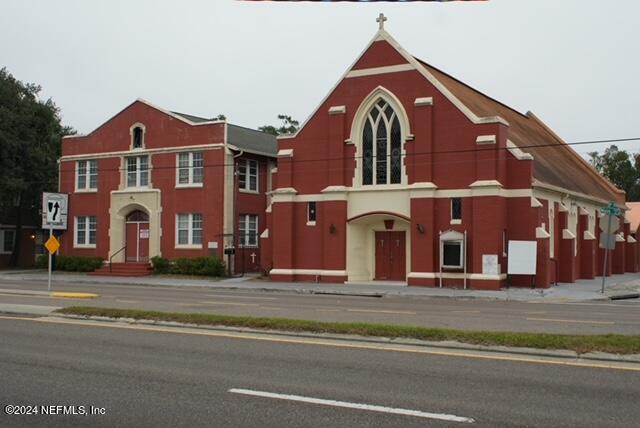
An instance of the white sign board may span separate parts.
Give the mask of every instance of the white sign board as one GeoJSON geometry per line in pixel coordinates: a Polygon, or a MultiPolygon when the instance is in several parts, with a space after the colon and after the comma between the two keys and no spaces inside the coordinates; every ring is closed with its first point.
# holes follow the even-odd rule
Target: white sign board
{"type": "Polygon", "coordinates": [[[149,239],[150,233],[149,234],[149,229],[140,229],[139,234],[140,239],[149,239]]]}
{"type": "Polygon", "coordinates": [[[42,228],[44,229],[67,230],[68,205],[68,195],[63,193],[47,193],[43,193],[42,206],[42,228]]]}
{"type": "Polygon", "coordinates": [[[486,275],[499,275],[498,256],[496,255],[483,255],[482,258],[483,271],[482,273],[486,275]]]}
{"type": "Polygon", "coordinates": [[[512,241],[510,240],[508,244],[508,264],[507,273],[510,275],[536,275],[537,255],[537,241],[512,241]]]}

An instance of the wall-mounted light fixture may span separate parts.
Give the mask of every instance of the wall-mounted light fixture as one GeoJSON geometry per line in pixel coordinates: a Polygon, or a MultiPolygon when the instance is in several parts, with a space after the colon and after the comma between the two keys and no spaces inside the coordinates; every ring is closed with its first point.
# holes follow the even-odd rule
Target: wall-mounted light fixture
{"type": "Polygon", "coordinates": [[[417,226],[417,229],[420,234],[425,234],[425,226],[422,224],[419,223],[415,226],[417,226]]]}

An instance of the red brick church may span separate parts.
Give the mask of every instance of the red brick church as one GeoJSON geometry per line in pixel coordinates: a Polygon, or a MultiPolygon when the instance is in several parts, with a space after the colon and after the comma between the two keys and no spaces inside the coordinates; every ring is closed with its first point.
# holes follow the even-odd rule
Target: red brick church
{"type": "MultiPolygon", "coordinates": [[[[625,210],[625,194],[606,180],[532,112],[524,114],[480,92],[408,53],[384,29],[384,19],[379,17],[380,30],[296,134],[278,137],[278,166],[274,170],[272,199],[267,209],[267,227],[261,236],[262,264],[273,280],[292,281],[351,282],[381,280],[420,286],[451,286],[493,290],[505,285],[509,240],[537,242],[536,286],[547,287],[555,281],[572,282],[580,278],[592,278],[602,271],[603,251],[598,248],[600,208],[612,201],[625,210]]],[[[614,274],[638,270],[635,244],[627,222],[618,235],[610,266],[614,274]]]]}

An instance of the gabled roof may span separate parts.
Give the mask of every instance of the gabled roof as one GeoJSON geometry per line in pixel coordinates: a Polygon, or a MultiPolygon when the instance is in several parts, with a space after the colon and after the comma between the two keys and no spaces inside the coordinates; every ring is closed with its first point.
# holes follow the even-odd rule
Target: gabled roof
{"type": "Polygon", "coordinates": [[[234,146],[243,151],[249,153],[274,157],[277,155],[277,142],[275,136],[264,132],[231,124],[227,124],[227,140],[228,144],[234,146]]]}
{"type": "Polygon", "coordinates": [[[585,160],[531,112],[523,114],[478,91],[438,69],[412,56],[388,33],[381,28],[366,47],[296,133],[278,137],[278,139],[295,138],[342,81],[352,73],[357,73],[354,67],[375,42],[385,41],[390,45],[407,61],[407,65],[416,70],[450,101],[473,123],[502,123],[509,126],[509,140],[517,147],[533,156],[533,166],[534,184],[545,184],[575,192],[606,201],[612,200],[624,204],[624,193],[603,177],[585,160]]]}

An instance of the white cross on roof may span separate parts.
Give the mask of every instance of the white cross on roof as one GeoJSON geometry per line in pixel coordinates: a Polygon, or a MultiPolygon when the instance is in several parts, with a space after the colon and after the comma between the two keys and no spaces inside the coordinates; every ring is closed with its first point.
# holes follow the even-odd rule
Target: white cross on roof
{"type": "Polygon", "coordinates": [[[380,13],[378,18],[376,20],[379,24],[379,30],[383,30],[384,28],[384,23],[389,19],[382,13],[380,13]]]}

